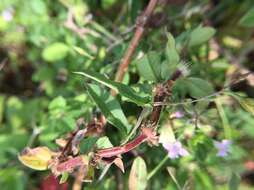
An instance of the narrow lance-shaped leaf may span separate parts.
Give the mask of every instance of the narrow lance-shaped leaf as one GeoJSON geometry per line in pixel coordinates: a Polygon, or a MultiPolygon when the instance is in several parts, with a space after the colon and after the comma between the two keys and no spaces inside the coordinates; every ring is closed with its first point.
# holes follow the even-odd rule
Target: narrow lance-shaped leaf
{"type": "Polygon", "coordinates": [[[162,63],[161,70],[161,77],[166,80],[175,72],[176,68],[177,65],[180,59],[179,55],[177,51],[174,37],[169,33],[168,34],[168,40],[165,51],[166,60],[162,63]]]}
{"type": "Polygon", "coordinates": [[[147,183],[147,170],[146,165],[144,161],[141,157],[137,157],[134,161],[132,166],[129,178],[129,189],[132,190],[142,190],[146,189],[147,183]]]}
{"type": "Polygon", "coordinates": [[[146,96],[144,97],[141,96],[130,87],[121,83],[113,81],[110,80],[103,75],[92,71],[84,71],[82,72],[74,72],[74,73],[87,77],[96,81],[116,91],[120,93],[120,95],[125,97],[130,101],[135,103],[139,105],[144,105],[149,103],[151,98],[146,96]]]}
{"type": "MultiPolygon", "coordinates": [[[[95,102],[102,112],[107,119],[110,124],[111,124],[120,130],[121,133],[126,134],[129,128],[129,127],[125,125],[127,123],[123,123],[126,118],[125,117],[121,111],[117,113],[114,111],[110,110],[109,104],[106,103],[102,93],[97,85],[91,85],[91,84],[87,86],[88,92],[89,94],[95,102]],[[120,115],[125,119],[122,120],[117,117],[120,115]]],[[[117,106],[116,109],[120,109],[120,105],[118,104],[114,104],[117,106]]],[[[116,100],[115,101],[116,103],[116,100]]]]}
{"type": "Polygon", "coordinates": [[[59,184],[60,183],[61,184],[66,182],[67,181],[69,176],[68,172],[63,172],[61,176],[59,184]]]}

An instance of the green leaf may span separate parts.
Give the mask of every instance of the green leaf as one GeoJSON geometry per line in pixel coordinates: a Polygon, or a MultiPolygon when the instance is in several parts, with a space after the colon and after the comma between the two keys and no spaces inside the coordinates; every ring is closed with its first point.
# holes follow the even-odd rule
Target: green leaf
{"type": "Polygon", "coordinates": [[[137,61],[137,68],[141,76],[145,79],[149,81],[153,81],[156,82],[160,80],[160,55],[156,52],[152,51],[150,52],[142,57],[142,58],[137,61]]]}
{"type": "Polygon", "coordinates": [[[242,97],[236,94],[228,94],[230,95],[236,99],[242,107],[244,109],[248,112],[252,114],[254,117],[254,99],[250,98],[248,98],[242,97]]]}
{"type": "Polygon", "coordinates": [[[100,74],[92,71],[86,71],[82,72],[75,72],[73,73],[78,74],[87,77],[96,81],[116,91],[120,93],[120,95],[125,97],[130,101],[135,103],[139,105],[144,105],[149,103],[150,101],[150,97],[147,96],[143,97],[141,96],[135,91],[130,87],[121,83],[113,81],[110,80],[103,75],[100,74]]]}
{"type": "Polygon", "coordinates": [[[111,98],[109,93],[102,92],[98,86],[90,84],[87,87],[89,95],[90,95],[100,109],[105,117],[107,118],[108,122],[117,128],[124,134],[126,134],[129,129],[130,129],[127,123],[127,120],[124,115],[119,104],[115,98],[114,100],[112,96],[111,98]]]}
{"type": "Polygon", "coordinates": [[[198,78],[187,78],[186,80],[187,84],[186,86],[188,87],[188,91],[191,97],[196,98],[201,98],[210,95],[214,92],[212,85],[208,82],[202,79],[198,78]]]}
{"type": "Polygon", "coordinates": [[[229,187],[229,190],[238,190],[239,184],[240,186],[241,179],[239,175],[235,173],[232,173],[231,177],[229,181],[229,185],[228,183],[229,187]]]}
{"type": "Polygon", "coordinates": [[[165,80],[166,80],[173,74],[176,69],[177,65],[179,62],[180,58],[176,48],[175,40],[173,36],[169,33],[168,34],[168,40],[165,51],[166,61],[163,62],[161,68],[161,77],[165,80]]]}
{"type": "Polygon", "coordinates": [[[69,176],[68,172],[64,172],[63,174],[62,172],[61,178],[59,183],[61,184],[66,182],[67,181],[69,176]]]}
{"type": "Polygon", "coordinates": [[[113,147],[113,146],[108,137],[104,136],[104,137],[99,138],[96,143],[98,149],[110,148],[113,147]]]}
{"type": "Polygon", "coordinates": [[[178,53],[176,49],[176,46],[174,36],[173,38],[172,34],[169,33],[167,37],[168,37],[168,41],[166,47],[165,54],[169,65],[173,64],[177,64],[179,62],[180,58],[178,53]]]}
{"type": "Polygon", "coordinates": [[[132,166],[131,169],[129,177],[129,189],[132,190],[142,190],[146,189],[147,183],[147,170],[145,162],[141,157],[136,157],[134,161],[132,166]]]}
{"type": "Polygon", "coordinates": [[[253,7],[240,19],[239,23],[241,26],[248,27],[254,27],[254,7],[253,7]]]}
{"type": "Polygon", "coordinates": [[[196,28],[191,32],[189,43],[189,47],[197,46],[201,45],[209,40],[216,32],[216,30],[214,28],[210,27],[200,27],[200,26],[196,28]]]}
{"type": "Polygon", "coordinates": [[[95,144],[97,142],[98,138],[99,137],[90,137],[83,139],[80,143],[80,150],[81,154],[83,154],[89,152],[95,144]]]}
{"type": "Polygon", "coordinates": [[[47,61],[52,62],[60,60],[66,57],[69,51],[69,47],[65,44],[60,42],[55,42],[57,43],[54,43],[48,46],[43,50],[42,55],[43,59],[47,61]]]}
{"type": "Polygon", "coordinates": [[[253,115],[254,115],[254,100],[250,98],[243,98],[245,99],[240,99],[240,101],[239,102],[242,107],[247,111],[253,115]]]}
{"type": "Polygon", "coordinates": [[[65,107],[66,105],[66,100],[61,96],[55,98],[50,102],[49,107],[50,110],[59,109],[60,108],[61,109],[65,107]]]}

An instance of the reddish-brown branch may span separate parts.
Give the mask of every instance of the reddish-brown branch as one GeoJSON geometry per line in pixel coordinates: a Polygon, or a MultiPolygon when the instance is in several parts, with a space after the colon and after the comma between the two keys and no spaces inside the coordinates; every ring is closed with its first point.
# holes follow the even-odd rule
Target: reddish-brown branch
{"type": "MultiPolygon", "coordinates": [[[[95,153],[95,161],[97,160],[96,159],[109,158],[117,156],[123,154],[132,150],[141,144],[146,141],[156,144],[157,140],[156,133],[155,129],[159,121],[160,116],[163,108],[163,105],[159,105],[157,106],[153,106],[153,109],[149,119],[147,121],[140,125],[141,127],[142,125],[141,132],[136,138],[135,138],[131,141],[121,146],[120,146],[109,148],[99,150],[95,153]]],[[[172,87],[175,80],[179,78],[181,75],[181,71],[177,70],[172,76],[171,79],[170,79],[163,84],[159,84],[155,89],[155,95],[153,101],[154,103],[159,102],[164,102],[167,98],[171,96],[172,87]]]]}
{"type": "Polygon", "coordinates": [[[126,52],[118,68],[116,76],[115,81],[121,82],[123,79],[125,72],[126,72],[131,61],[131,59],[135,51],[144,32],[146,24],[151,16],[154,9],[155,9],[156,5],[158,2],[158,0],[150,0],[149,4],[148,5],[142,15],[137,18],[136,23],[136,30],[134,35],[126,52]]]}
{"type": "Polygon", "coordinates": [[[100,158],[108,158],[122,154],[128,152],[133,149],[140,145],[142,143],[147,140],[148,137],[145,134],[141,133],[140,135],[133,140],[126,144],[122,146],[115,147],[99,150],[96,152],[96,156],[98,156],[100,158]]]}

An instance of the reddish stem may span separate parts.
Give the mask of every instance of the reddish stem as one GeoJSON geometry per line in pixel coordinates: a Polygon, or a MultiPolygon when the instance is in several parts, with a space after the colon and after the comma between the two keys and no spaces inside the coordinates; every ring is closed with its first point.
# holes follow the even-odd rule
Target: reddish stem
{"type": "Polygon", "coordinates": [[[101,157],[107,158],[115,156],[128,152],[133,149],[140,145],[142,143],[147,140],[147,136],[145,134],[141,133],[140,135],[133,140],[126,144],[125,145],[111,148],[103,149],[102,150],[98,150],[96,154],[97,156],[103,158],[101,157]]]}
{"type": "Polygon", "coordinates": [[[148,5],[145,10],[141,16],[137,18],[136,25],[136,30],[134,35],[126,52],[118,68],[116,76],[115,81],[121,82],[123,79],[125,72],[126,72],[131,61],[131,59],[134,53],[145,30],[145,26],[147,23],[147,22],[151,16],[153,11],[155,8],[158,1],[159,0],[150,0],[149,4],[148,5]]]}

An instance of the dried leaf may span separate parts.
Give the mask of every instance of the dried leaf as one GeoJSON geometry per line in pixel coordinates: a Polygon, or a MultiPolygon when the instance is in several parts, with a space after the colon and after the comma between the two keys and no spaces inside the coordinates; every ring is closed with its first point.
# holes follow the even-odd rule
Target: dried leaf
{"type": "Polygon", "coordinates": [[[55,171],[60,174],[64,172],[72,172],[72,170],[80,166],[87,165],[88,165],[88,157],[86,156],[78,156],[73,158],[72,158],[68,160],[57,165],[56,167],[57,168],[53,168],[53,170],[55,169],[55,171]]]}
{"type": "Polygon", "coordinates": [[[125,172],[123,162],[121,158],[117,158],[112,162],[124,173],[125,172]]]}
{"type": "Polygon", "coordinates": [[[29,167],[36,170],[44,170],[48,169],[49,161],[51,160],[54,153],[51,151],[46,147],[38,147],[33,149],[27,148],[18,156],[18,157],[21,162],[28,167],[29,167]]]}

